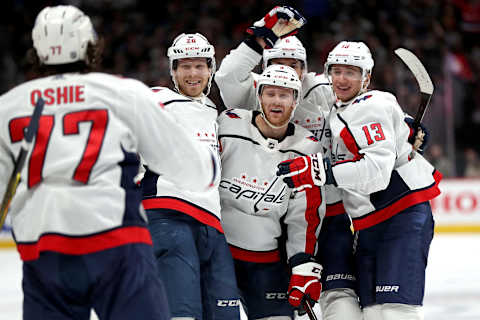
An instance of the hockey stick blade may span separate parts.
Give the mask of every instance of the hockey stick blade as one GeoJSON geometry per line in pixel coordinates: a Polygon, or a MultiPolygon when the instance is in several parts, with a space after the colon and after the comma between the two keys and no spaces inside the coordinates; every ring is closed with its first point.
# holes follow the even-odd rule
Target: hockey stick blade
{"type": "Polygon", "coordinates": [[[410,51],[406,49],[402,48],[395,49],[395,54],[405,63],[408,68],[413,74],[420,88],[421,96],[421,102],[416,114],[414,118],[413,127],[418,128],[423,118],[430,101],[431,96],[434,90],[433,84],[429,75],[425,68],[417,56],[410,51]]]}
{"type": "Polygon", "coordinates": [[[24,141],[21,146],[20,151],[15,161],[14,168],[7,185],[5,193],[3,197],[0,209],[0,230],[1,230],[5,221],[11,201],[15,194],[18,185],[20,181],[21,174],[31,143],[36,135],[38,130],[39,122],[44,106],[44,100],[40,97],[36,103],[32,117],[24,135],[24,141]]]}
{"type": "Polygon", "coordinates": [[[433,94],[434,89],[433,84],[428,73],[425,68],[421,62],[417,57],[417,56],[410,51],[403,48],[399,48],[394,51],[397,56],[404,62],[415,77],[419,85],[421,92],[427,94],[433,94]]]}

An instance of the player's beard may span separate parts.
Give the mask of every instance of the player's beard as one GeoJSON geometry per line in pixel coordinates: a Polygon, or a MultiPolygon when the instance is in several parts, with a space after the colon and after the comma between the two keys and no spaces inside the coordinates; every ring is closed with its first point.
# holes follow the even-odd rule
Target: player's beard
{"type": "Polygon", "coordinates": [[[264,115],[270,125],[273,125],[273,127],[283,127],[288,124],[291,118],[294,109],[292,106],[288,106],[276,103],[277,104],[270,104],[263,108],[264,115]],[[271,110],[277,110],[275,109],[282,110],[281,112],[275,112],[271,110]]]}

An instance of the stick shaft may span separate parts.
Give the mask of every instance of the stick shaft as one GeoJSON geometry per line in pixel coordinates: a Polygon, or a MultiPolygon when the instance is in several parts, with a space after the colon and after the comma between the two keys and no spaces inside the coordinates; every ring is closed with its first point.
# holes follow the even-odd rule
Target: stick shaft
{"type": "Polygon", "coordinates": [[[5,221],[10,204],[16,192],[17,187],[20,181],[20,174],[23,168],[32,142],[37,133],[39,122],[44,106],[44,100],[40,97],[36,103],[33,114],[30,120],[30,122],[26,130],[24,138],[24,144],[21,146],[20,151],[14,163],[14,169],[9,179],[5,193],[2,199],[0,210],[0,230],[1,230],[5,221]]]}

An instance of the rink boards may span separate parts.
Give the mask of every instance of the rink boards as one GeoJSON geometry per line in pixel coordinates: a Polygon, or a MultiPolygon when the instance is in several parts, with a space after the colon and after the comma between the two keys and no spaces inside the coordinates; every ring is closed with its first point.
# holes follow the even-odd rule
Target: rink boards
{"type": "MultiPolygon", "coordinates": [[[[442,192],[441,195],[436,198],[431,202],[435,218],[435,232],[476,232],[480,233],[480,179],[443,179],[439,186],[442,192]]],[[[12,247],[14,244],[11,235],[10,220],[8,216],[5,225],[0,234],[0,247],[12,247]]]]}
{"type": "Polygon", "coordinates": [[[432,208],[434,213],[436,228],[436,232],[480,232],[480,179],[470,179],[465,178],[461,179],[443,179],[439,185],[442,192],[441,195],[431,201],[432,208]]]}

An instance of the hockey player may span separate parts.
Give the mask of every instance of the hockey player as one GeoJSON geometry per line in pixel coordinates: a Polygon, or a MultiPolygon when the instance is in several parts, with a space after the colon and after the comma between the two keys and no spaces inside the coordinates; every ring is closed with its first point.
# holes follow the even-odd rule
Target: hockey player
{"type": "Polygon", "coordinates": [[[346,210],[352,217],[356,241],[355,256],[359,297],[365,320],[388,319],[423,319],[422,303],[424,293],[425,271],[429,248],[433,235],[434,224],[429,201],[440,193],[438,186],[441,176],[420,154],[412,151],[412,145],[406,141],[411,130],[404,120],[404,115],[393,94],[381,91],[367,91],[374,63],[369,49],[363,42],[340,42],[329,54],[325,67],[325,72],[331,80],[337,101],[329,119],[333,140],[332,167],[326,161],[324,180],[322,175],[311,175],[309,168],[311,161],[321,162],[320,155],[314,155],[287,161],[279,165],[279,172],[290,186],[296,189],[309,188],[314,185],[334,184],[342,190],[342,197],[346,210]]]}
{"type": "MultiPolygon", "coordinates": [[[[272,64],[287,65],[295,69],[302,83],[302,92],[293,120],[297,124],[311,131],[322,145],[322,151],[325,155],[329,155],[331,144],[331,133],[326,119],[335,100],[332,90],[327,78],[322,74],[308,72],[306,50],[298,38],[294,36],[283,37],[276,42],[272,38],[273,32],[259,27],[258,21],[249,30],[252,35],[246,38],[244,42],[234,49],[224,58],[216,75],[215,80],[220,90],[223,101],[228,108],[253,108],[256,104],[256,91],[259,75],[251,71],[259,64],[263,57],[263,69],[272,64]],[[275,43],[274,48],[269,48],[268,43],[275,43]]],[[[323,265],[322,279],[323,289],[320,301],[325,319],[348,320],[361,319],[361,314],[357,297],[354,291],[355,285],[355,278],[353,264],[353,235],[351,231],[351,222],[343,207],[340,196],[340,192],[334,187],[329,185],[326,189],[326,198],[327,208],[326,215],[319,238],[318,260],[323,265]]],[[[297,11],[289,7],[283,7],[283,11],[291,11],[286,17],[278,19],[278,24],[291,16],[289,23],[299,28],[306,21],[297,11]],[[294,21],[302,21],[301,25],[294,21]]],[[[275,20],[275,8],[261,20],[268,19],[270,28],[279,30],[271,20],[275,20]]],[[[292,33],[298,30],[286,29],[292,33]]]]}
{"type": "Polygon", "coordinates": [[[10,212],[14,238],[23,263],[23,319],[89,319],[92,307],[100,319],[169,319],[168,306],[163,286],[157,277],[151,239],[146,223],[145,213],[141,207],[141,193],[133,180],[138,168],[137,152],[149,163],[149,168],[174,183],[193,190],[206,190],[214,177],[214,161],[208,148],[199,148],[164,109],[149,88],[135,80],[116,77],[101,73],[90,72],[99,62],[101,46],[89,17],[74,6],[45,7],[38,15],[32,31],[33,45],[32,56],[43,77],[20,85],[0,97],[0,196],[5,193],[5,184],[13,169],[13,159],[18,154],[34,105],[41,96],[46,103],[40,120],[38,132],[22,173],[23,179],[11,204],[10,212]],[[194,181],[188,178],[194,175],[198,178],[194,181]]]}
{"type": "MultiPolygon", "coordinates": [[[[151,170],[147,161],[146,172],[142,184],[144,197],[143,201],[149,220],[149,228],[152,235],[159,275],[165,284],[170,308],[173,319],[239,319],[239,301],[232,257],[225,239],[220,216],[220,202],[218,190],[219,179],[215,180],[209,190],[200,192],[191,192],[180,186],[171,183],[151,170]]],[[[198,145],[207,146],[215,153],[215,157],[219,161],[216,118],[218,114],[215,104],[207,97],[215,70],[214,48],[202,34],[179,34],[167,52],[170,63],[170,71],[176,91],[165,88],[153,88],[157,96],[163,103],[165,109],[173,114],[178,123],[188,131],[190,136],[198,145]]],[[[194,184],[197,179],[196,175],[191,175],[187,180],[194,184]]]]}
{"type": "Polygon", "coordinates": [[[222,214],[222,221],[227,239],[234,258],[237,279],[249,319],[293,319],[293,307],[300,307],[302,301],[308,297],[313,302],[318,300],[321,290],[320,275],[322,267],[313,257],[316,251],[318,235],[325,210],[325,204],[323,200],[323,190],[317,188],[298,193],[291,192],[283,182],[275,176],[278,159],[288,159],[320,149],[317,139],[307,130],[290,122],[301,94],[301,83],[293,69],[286,66],[274,65],[266,68],[258,80],[257,94],[260,106],[259,110],[228,109],[219,116],[219,136],[221,148],[222,172],[220,191],[222,214]],[[288,282],[289,274],[286,263],[281,254],[283,230],[286,234],[286,254],[291,271],[290,284],[288,282]]]}

